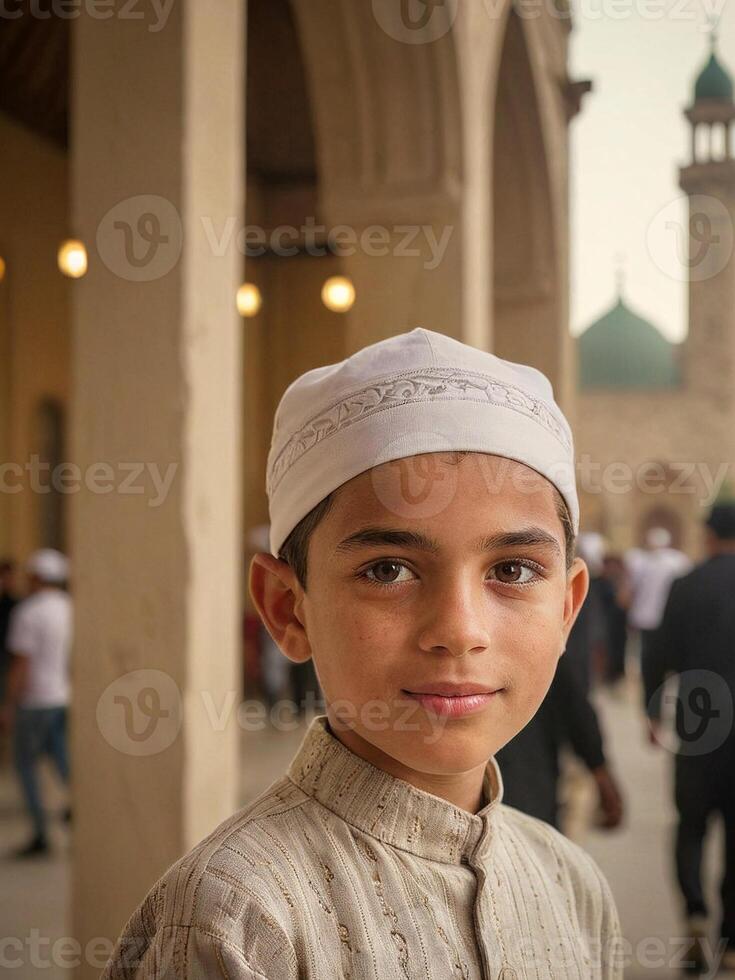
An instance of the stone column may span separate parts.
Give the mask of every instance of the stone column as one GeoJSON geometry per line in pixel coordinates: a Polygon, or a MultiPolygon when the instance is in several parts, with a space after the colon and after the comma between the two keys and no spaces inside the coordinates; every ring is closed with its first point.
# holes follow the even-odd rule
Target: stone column
{"type": "Polygon", "coordinates": [[[240,525],[241,325],[233,303],[243,256],[217,244],[228,219],[242,222],[244,189],[244,1],[233,0],[215,6],[181,0],[177,3],[102,20],[96,8],[75,23],[72,109],[73,231],[88,245],[90,270],[75,292],[73,374],[72,454],[82,476],[82,490],[73,498],[72,547],[76,617],[72,719],[74,836],[71,934],[83,945],[79,977],[99,976],[100,955],[84,951],[89,940],[116,938],[127,917],[162,871],[237,807],[237,726],[223,723],[221,712],[239,692],[240,525]]]}
{"type": "Polygon", "coordinates": [[[489,4],[460,4],[454,30],[458,53],[457,66],[463,111],[462,140],[463,181],[462,196],[462,340],[481,349],[498,352],[494,334],[493,217],[493,143],[495,132],[495,113],[496,83],[508,11],[499,7],[497,16],[491,17],[489,4]]]}

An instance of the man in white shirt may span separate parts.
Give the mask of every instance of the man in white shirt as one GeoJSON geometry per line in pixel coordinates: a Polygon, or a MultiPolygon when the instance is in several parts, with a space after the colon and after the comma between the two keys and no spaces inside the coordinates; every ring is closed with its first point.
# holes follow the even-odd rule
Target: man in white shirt
{"type": "MultiPolygon", "coordinates": [[[[692,562],[684,553],[672,547],[672,536],[666,528],[656,527],[647,531],[645,551],[636,549],[628,553],[625,558],[629,580],[628,624],[640,633],[640,654],[641,670],[645,689],[650,690],[649,677],[651,671],[652,649],[658,629],[661,625],[666,604],[673,582],[688,573],[692,567],[692,562]]],[[[654,696],[660,700],[660,690],[654,696]]],[[[646,705],[647,710],[654,706],[646,705]]]]}
{"type": "Polygon", "coordinates": [[[664,610],[673,581],[691,571],[692,563],[686,555],[672,546],[671,532],[663,528],[651,528],[646,535],[646,550],[633,550],[626,555],[626,563],[630,577],[631,598],[629,609],[629,625],[640,631],[656,630],[661,624],[664,610]]]}
{"type": "Polygon", "coordinates": [[[46,853],[49,847],[44,809],[40,795],[36,770],[38,758],[43,754],[50,755],[63,782],[68,784],[69,770],[66,743],[66,715],[69,698],[68,667],[73,628],[71,599],[65,588],[69,572],[68,561],[64,555],[52,549],[43,549],[34,553],[28,562],[29,594],[12,612],[6,646],[12,656],[3,706],[0,710],[0,726],[14,733],[14,762],[33,825],[34,837],[16,856],[23,857],[46,853]]]}

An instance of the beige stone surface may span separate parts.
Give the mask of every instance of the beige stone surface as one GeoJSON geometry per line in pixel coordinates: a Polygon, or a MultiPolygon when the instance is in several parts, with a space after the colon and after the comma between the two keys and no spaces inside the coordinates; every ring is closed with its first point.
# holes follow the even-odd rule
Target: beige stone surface
{"type": "MultiPolygon", "coordinates": [[[[176,3],[164,31],[152,34],[144,21],[83,18],[76,24],[72,212],[80,236],[99,250],[74,296],[74,354],[73,457],[83,471],[101,462],[116,466],[125,461],[176,467],[169,491],[158,501],[150,494],[98,493],[85,487],[74,499],[72,551],[76,618],[72,723],[73,796],[77,815],[72,883],[74,933],[81,941],[117,932],[127,912],[166,866],[234,809],[236,742],[234,726],[218,725],[207,711],[238,689],[241,487],[241,326],[233,301],[242,270],[234,248],[218,256],[204,233],[202,219],[208,216],[219,229],[228,216],[242,214],[243,12],[241,3],[226,4],[215,18],[201,4],[176,3]],[[113,251],[122,228],[105,217],[113,206],[141,194],[158,195],[145,210],[164,224],[168,249],[176,246],[176,220],[167,218],[173,206],[183,227],[180,254],[166,271],[140,282],[128,252],[113,251]],[[175,739],[144,745],[148,723],[159,725],[175,739]]],[[[95,976],[88,964],[78,976],[95,976]]]]}

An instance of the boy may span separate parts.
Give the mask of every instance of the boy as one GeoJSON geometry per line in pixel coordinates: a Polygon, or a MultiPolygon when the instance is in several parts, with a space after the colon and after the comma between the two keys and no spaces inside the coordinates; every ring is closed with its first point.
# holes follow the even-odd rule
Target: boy
{"type": "Polygon", "coordinates": [[[590,857],[550,827],[502,804],[502,780],[493,755],[531,719],[544,697],[588,587],[587,568],[573,553],[578,515],[571,434],[544,375],[419,327],[363,349],[341,363],[309,371],[287,388],[276,414],[268,468],[271,554],[257,554],[250,567],[250,588],[260,615],[284,654],[296,664],[313,658],[326,701],[326,714],[314,719],[286,775],[166,872],[128,924],[104,975],[106,980],[213,977],[235,980],[394,980],[620,979],[618,918],[608,886],[590,857]]]}

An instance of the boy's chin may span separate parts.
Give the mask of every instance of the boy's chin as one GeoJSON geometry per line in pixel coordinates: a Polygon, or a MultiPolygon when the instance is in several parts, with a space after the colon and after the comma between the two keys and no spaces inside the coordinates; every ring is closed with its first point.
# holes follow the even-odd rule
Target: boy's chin
{"type": "Polygon", "coordinates": [[[471,771],[486,765],[491,756],[503,746],[505,740],[487,733],[459,732],[450,725],[445,725],[432,732],[394,735],[389,745],[378,746],[402,765],[426,775],[449,776],[471,771]]]}

